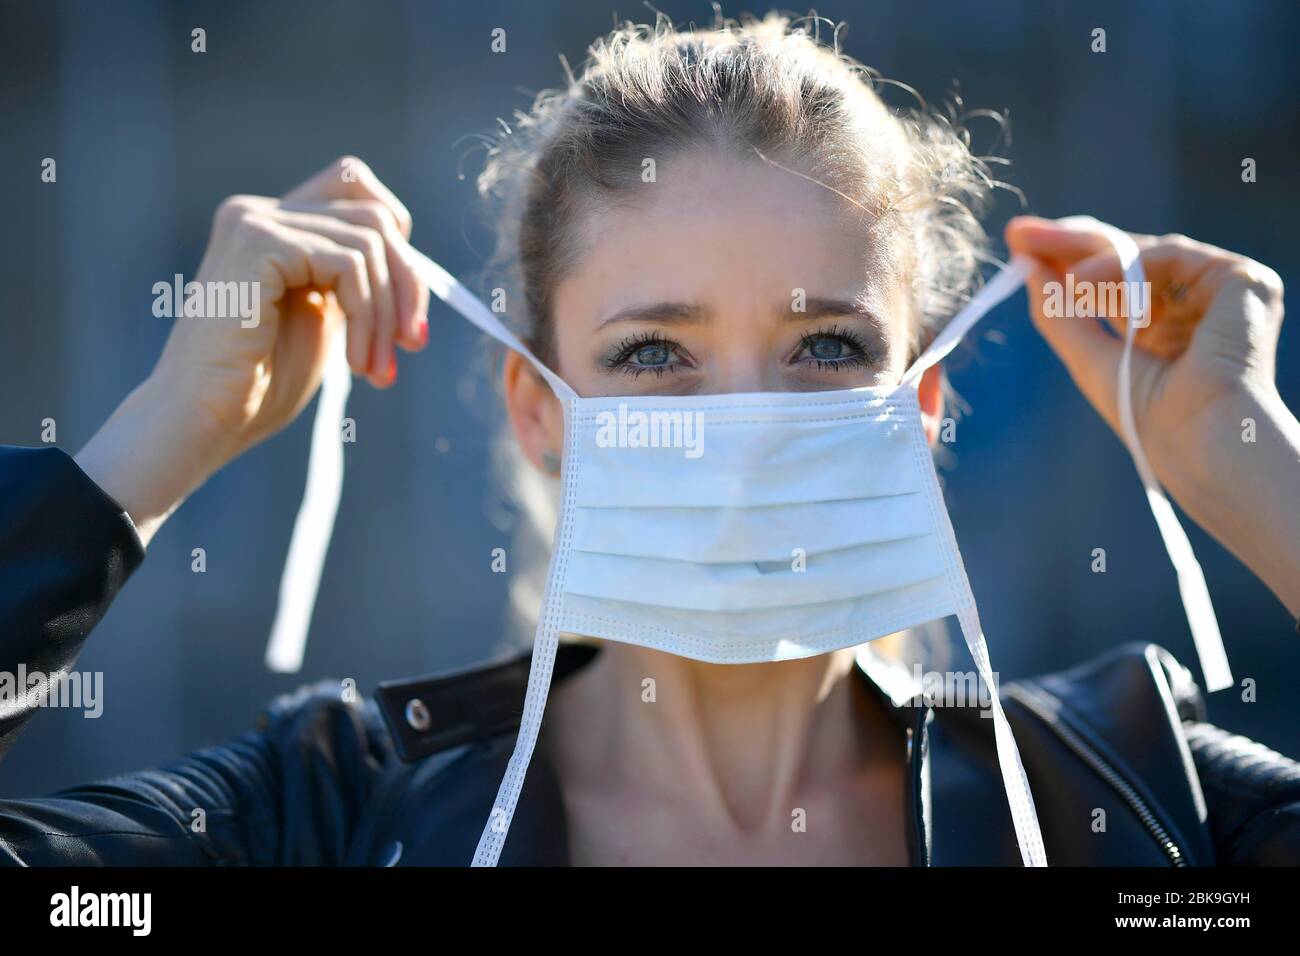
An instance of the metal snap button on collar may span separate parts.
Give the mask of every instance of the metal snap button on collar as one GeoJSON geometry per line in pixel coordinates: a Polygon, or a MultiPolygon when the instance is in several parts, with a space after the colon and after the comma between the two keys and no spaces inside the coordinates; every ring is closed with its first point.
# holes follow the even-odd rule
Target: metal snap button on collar
{"type": "Polygon", "coordinates": [[[431,725],[431,716],[427,707],[422,700],[415,698],[407,702],[405,709],[405,717],[408,724],[418,732],[427,731],[431,725]]]}

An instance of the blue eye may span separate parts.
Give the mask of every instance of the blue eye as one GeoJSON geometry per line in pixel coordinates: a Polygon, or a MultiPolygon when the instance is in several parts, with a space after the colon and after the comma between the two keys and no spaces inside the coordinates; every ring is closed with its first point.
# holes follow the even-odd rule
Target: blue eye
{"type": "Polygon", "coordinates": [[[824,336],[815,336],[809,346],[809,353],[811,357],[819,361],[836,361],[844,358],[847,351],[846,343],[841,339],[824,336]]]}
{"type": "Polygon", "coordinates": [[[644,367],[649,367],[666,365],[671,357],[671,350],[664,344],[658,343],[644,346],[636,350],[631,357],[635,364],[644,367]]]}
{"type": "Polygon", "coordinates": [[[618,370],[635,376],[647,372],[661,375],[679,370],[685,360],[678,345],[655,332],[633,335],[614,347],[604,359],[604,366],[611,370],[618,370]]]}
{"type": "Polygon", "coordinates": [[[835,327],[802,335],[798,358],[823,370],[837,371],[864,366],[872,363],[875,359],[861,335],[849,329],[835,327]]]}

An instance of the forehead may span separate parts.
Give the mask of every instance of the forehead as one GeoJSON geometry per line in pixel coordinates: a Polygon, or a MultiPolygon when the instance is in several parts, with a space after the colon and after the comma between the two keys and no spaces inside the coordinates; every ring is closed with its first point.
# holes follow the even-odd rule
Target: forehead
{"type": "Polygon", "coordinates": [[[682,301],[722,308],[754,306],[769,311],[774,302],[788,301],[802,288],[807,295],[862,298],[882,316],[902,318],[902,274],[895,240],[869,214],[837,193],[794,172],[760,161],[694,154],[655,162],[654,182],[635,182],[610,200],[592,200],[577,225],[572,266],[553,291],[557,321],[573,315],[597,317],[649,301],[682,301]]]}

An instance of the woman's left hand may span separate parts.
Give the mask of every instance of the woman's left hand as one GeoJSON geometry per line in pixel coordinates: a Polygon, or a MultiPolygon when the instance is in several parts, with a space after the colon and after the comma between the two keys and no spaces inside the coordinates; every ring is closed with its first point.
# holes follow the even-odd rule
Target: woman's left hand
{"type": "MultiPolygon", "coordinates": [[[[1283,286],[1275,271],[1255,261],[1178,235],[1157,237],[1134,234],[1150,289],[1150,325],[1137,331],[1132,366],[1134,414],[1145,450],[1167,468],[1174,465],[1161,450],[1178,444],[1197,445],[1202,434],[1196,422],[1227,393],[1242,389],[1273,388],[1276,347],[1283,316],[1283,286]]],[[[1033,322],[1064,363],[1083,394],[1118,434],[1116,384],[1122,343],[1106,333],[1091,318],[1046,316],[1047,283],[1065,283],[1068,272],[1076,290],[1124,281],[1116,254],[1102,229],[1019,216],[1007,225],[1006,240],[1012,252],[1031,256],[1041,263],[1027,282],[1033,322]]],[[[1102,315],[1119,335],[1125,334],[1125,315],[1102,315]]],[[[1096,295],[1094,301],[1104,304],[1108,296],[1096,295]]]]}
{"type": "MultiPolygon", "coordinates": [[[[1300,502],[1300,425],[1279,398],[1275,384],[1276,349],[1284,311],[1282,282],[1275,271],[1248,258],[1180,236],[1135,236],[1149,287],[1149,325],[1136,331],[1132,368],[1132,401],[1137,431],[1152,468],[1184,509],[1263,577],[1294,613],[1300,613],[1300,502]]],[[[1038,264],[1027,283],[1032,321],[1065,365],[1081,392],[1119,435],[1117,379],[1127,319],[1124,314],[1102,316],[1122,338],[1112,337],[1090,317],[1054,314],[1051,282],[1099,293],[1099,284],[1124,282],[1118,258],[1101,227],[1019,216],[1007,225],[1006,240],[1011,252],[1032,257],[1038,264]]],[[[1095,303],[1105,304],[1106,295],[1094,295],[1095,303]]]]}

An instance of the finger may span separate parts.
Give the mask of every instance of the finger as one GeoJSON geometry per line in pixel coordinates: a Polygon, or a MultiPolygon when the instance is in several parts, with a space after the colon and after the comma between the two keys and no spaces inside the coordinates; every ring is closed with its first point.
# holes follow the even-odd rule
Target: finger
{"type": "Polygon", "coordinates": [[[1071,271],[1075,287],[1092,291],[1098,314],[1119,335],[1126,334],[1130,295],[1142,296],[1147,322],[1135,330],[1135,344],[1165,358],[1175,358],[1185,350],[1200,319],[1204,316],[1223,283],[1214,279],[1229,259],[1211,248],[1183,242],[1151,239],[1152,244],[1140,252],[1145,284],[1142,289],[1130,290],[1125,282],[1120,264],[1113,252],[1099,254],[1076,265],[1071,271]],[[1122,308],[1114,308],[1115,289],[1121,290],[1122,308]]]}
{"type": "Polygon", "coordinates": [[[1105,232],[1100,228],[1089,225],[1087,221],[1072,217],[1071,221],[1050,220],[1031,216],[1019,216],[1009,220],[1004,235],[1011,253],[1031,256],[1059,270],[1109,248],[1111,244],[1105,232]]]}
{"type": "MultiPolygon", "coordinates": [[[[1212,265],[1222,262],[1232,262],[1239,258],[1234,255],[1180,236],[1155,237],[1137,236],[1135,240],[1139,247],[1139,256],[1145,277],[1153,283],[1180,281],[1190,286],[1212,265]]],[[[1119,259],[1112,246],[1077,263],[1069,270],[1076,278],[1091,281],[1121,281],[1124,276],[1119,259]]]]}
{"type": "Polygon", "coordinates": [[[1050,283],[1062,283],[1062,275],[1051,267],[1040,265],[1032,271],[1026,282],[1031,318],[1036,328],[1061,360],[1079,390],[1113,428],[1118,426],[1115,392],[1119,358],[1122,346],[1091,319],[1072,315],[1048,314],[1045,301],[1051,292],[1050,283]]]}
{"type": "Polygon", "coordinates": [[[313,232],[331,239],[340,245],[355,249],[365,257],[372,297],[374,321],[371,340],[366,344],[370,363],[366,375],[376,387],[383,388],[392,384],[397,373],[393,345],[398,321],[394,295],[388,267],[388,253],[384,239],[376,230],[346,222],[332,216],[286,210],[282,207],[271,216],[296,229],[313,232]]]}
{"type": "Polygon", "coordinates": [[[283,196],[283,201],[289,203],[307,203],[346,199],[378,201],[389,209],[398,224],[401,235],[410,239],[412,220],[409,211],[361,159],[353,156],[343,156],[283,196]]]}
{"type": "Polygon", "coordinates": [[[268,262],[282,275],[282,288],[291,289],[307,286],[332,289],[347,319],[347,357],[354,374],[366,376],[369,369],[369,346],[375,324],[368,266],[362,253],[317,233],[296,229],[269,216],[249,217],[250,225],[275,244],[266,257],[268,262]]]}
{"type": "Polygon", "coordinates": [[[427,341],[428,290],[420,280],[410,262],[409,256],[412,251],[390,209],[379,202],[371,200],[335,200],[325,203],[282,203],[279,208],[333,216],[355,225],[375,230],[382,236],[386,247],[388,269],[397,317],[397,343],[410,352],[421,349],[427,341]]]}

